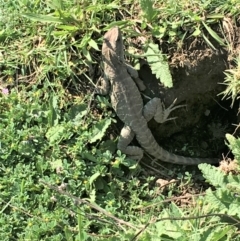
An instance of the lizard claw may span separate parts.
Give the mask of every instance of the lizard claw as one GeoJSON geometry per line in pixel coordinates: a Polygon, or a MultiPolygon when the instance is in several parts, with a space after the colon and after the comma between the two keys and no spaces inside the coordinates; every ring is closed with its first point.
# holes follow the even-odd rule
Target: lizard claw
{"type": "Polygon", "coordinates": [[[180,105],[173,107],[177,100],[177,98],[176,98],[171,105],[167,108],[165,108],[165,106],[163,102],[160,103],[162,104],[158,106],[157,112],[155,116],[154,117],[155,120],[159,123],[163,123],[167,121],[176,119],[178,117],[174,117],[168,118],[168,117],[172,111],[178,108],[184,107],[187,105],[180,105]]]}

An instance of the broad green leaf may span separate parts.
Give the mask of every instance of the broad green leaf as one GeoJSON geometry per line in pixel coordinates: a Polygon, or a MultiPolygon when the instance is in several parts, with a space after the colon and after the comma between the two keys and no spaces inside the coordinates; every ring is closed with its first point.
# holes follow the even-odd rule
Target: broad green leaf
{"type": "Polygon", "coordinates": [[[58,124],[58,119],[60,118],[58,114],[58,97],[54,95],[50,97],[49,106],[48,122],[49,126],[53,126],[58,124]]]}
{"type": "Polygon", "coordinates": [[[174,31],[171,30],[168,32],[169,36],[172,36],[170,37],[175,36],[178,34],[174,31]]]}
{"type": "Polygon", "coordinates": [[[91,133],[91,135],[89,141],[89,143],[93,143],[98,140],[101,140],[105,133],[107,129],[110,125],[111,123],[111,119],[105,119],[100,121],[92,128],[91,133]]]}
{"type": "Polygon", "coordinates": [[[107,28],[103,29],[106,30],[107,30],[111,28],[116,26],[123,27],[128,26],[129,25],[129,21],[125,20],[121,20],[123,21],[114,21],[108,24],[107,28]]]}
{"type": "Polygon", "coordinates": [[[159,49],[157,44],[150,43],[148,46],[145,56],[147,57],[148,64],[149,64],[153,74],[155,74],[157,78],[158,79],[167,87],[171,87],[173,86],[172,77],[170,72],[168,63],[166,59],[159,49]]]}
{"type": "Polygon", "coordinates": [[[96,41],[95,41],[92,39],[90,39],[90,41],[88,43],[91,47],[98,51],[100,51],[100,49],[99,49],[97,44],[96,41]]]}
{"type": "Polygon", "coordinates": [[[113,153],[116,151],[116,143],[112,140],[107,140],[105,141],[100,144],[100,148],[104,151],[105,149],[105,151],[109,150],[112,154],[113,153]]]}
{"type": "Polygon", "coordinates": [[[87,159],[93,162],[97,163],[97,160],[91,153],[87,152],[83,152],[85,153],[81,153],[82,158],[87,159]]]}
{"type": "Polygon", "coordinates": [[[53,126],[50,128],[49,129],[46,134],[46,138],[48,139],[50,144],[55,144],[59,143],[62,139],[64,134],[66,131],[65,127],[62,125],[55,125],[57,126],[53,126]]]}
{"type": "Polygon", "coordinates": [[[211,229],[208,229],[202,233],[199,241],[205,241],[209,240],[210,237],[211,239],[212,231],[211,229]]]}
{"type": "Polygon", "coordinates": [[[230,204],[230,206],[228,210],[227,214],[231,216],[236,216],[240,217],[240,203],[238,202],[236,203],[234,203],[230,204]]]}
{"type": "Polygon", "coordinates": [[[63,164],[61,159],[57,159],[51,162],[51,164],[52,168],[55,169],[61,167],[63,167],[63,164]]]}
{"type": "MultiPolygon", "coordinates": [[[[182,236],[182,231],[178,230],[177,225],[175,225],[172,221],[168,220],[164,220],[166,221],[160,221],[155,223],[156,228],[155,230],[156,232],[155,237],[166,237],[165,241],[166,240],[172,241],[175,240],[180,240],[180,239],[182,236]],[[167,231],[165,230],[171,230],[171,232],[167,231]]],[[[155,240],[160,240],[159,238],[157,239],[152,239],[155,240]]],[[[168,217],[167,214],[166,217],[168,217]]]]}
{"type": "Polygon", "coordinates": [[[233,227],[229,225],[230,226],[224,226],[226,227],[221,226],[217,227],[214,229],[210,229],[210,228],[206,230],[203,234],[202,236],[201,234],[201,239],[198,241],[219,241],[224,240],[221,238],[225,238],[223,239],[226,240],[226,234],[229,233],[230,229],[231,231],[233,227]]]}
{"type": "Polygon", "coordinates": [[[62,31],[58,30],[60,31],[52,31],[52,35],[53,35],[57,37],[66,37],[69,33],[69,31],[65,30],[67,31],[62,31]]]}
{"type": "MultiPolygon", "coordinates": [[[[107,182],[101,177],[99,177],[97,181],[97,182],[94,183],[94,186],[96,190],[103,190],[107,185],[108,187],[108,182],[107,182]]],[[[95,199],[94,202],[96,201],[95,199]]]]}
{"type": "Polygon", "coordinates": [[[64,226],[64,232],[66,240],[71,241],[73,241],[72,235],[72,231],[71,230],[70,231],[68,227],[64,226]]]}
{"type": "Polygon", "coordinates": [[[199,168],[202,172],[205,179],[206,177],[206,180],[216,187],[225,187],[225,186],[227,183],[226,179],[226,175],[218,169],[215,167],[205,163],[198,165],[199,168]]]}
{"type": "Polygon", "coordinates": [[[222,213],[228,212],[226,211],[228,210],[226,206],[222,201],[216,194],[216,192],[211,191],[213,190],[208,189],[206,192],[206,201],[212,205],[208,208],[211,208],[213,210],[221,210],[221,214],[222,213]]]}
{"type": "Polygon", "coordinates": [[[19,143],[18,146],[18,151],[23,155],[29,156],[34,155],[34,149],[32,145],[32,142],[30,141],[23,141],[19,143]]]}
{"type": "Polygon", "coordinates": [[[47,5],[56,10],[63,10],[64,8],[64,4],[62,0],[50,0],[52,1],[47,1],[47,5]]]}
{"type": "Polygon", "coordinates": [[[147,20],[149,22],[153,21],[153,20],[157,15],[157,10],[153,8],[154,1],[150,0],[140,0],[140,5],[142,10],[144,14],[144,16],[147,20]]]}
{"type": "Polygon", "coordinates": [[[225,136],[231,146],[237,145],[236,144],[236,138],[232,135],[227,133],[225,136]]]}
{"type": "Polygon", "coordinates": [[[70,120],[76,123],[80,123],[80,121],[82,118],[83,117],[87,114],[87,107],[89,107],[85,104],[75,104],[77,105],[72,105],[68,113],[69,113],[69,116],[68,116],[70,120]]]}

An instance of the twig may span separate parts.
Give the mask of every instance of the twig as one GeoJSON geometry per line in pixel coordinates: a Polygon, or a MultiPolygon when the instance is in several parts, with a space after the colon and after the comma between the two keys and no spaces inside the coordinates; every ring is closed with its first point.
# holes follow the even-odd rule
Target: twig
{"type": "Polygon", "coordinates": [[[130,223],[124,221],[124,220],[116,218],[116,217],[102,208],[95,204],[93,204],[84,199],[78,198],[69,193],[64,191],[56,186],[49,184],[42,180],[39,181],[49,188],[53,190],[54,190],[59,193],[67,196],[74,200],[76,204],[85,204],[91,208],[98,211],[102,213],[108,217],[113,219],[114,220],[119,224],[123,224],[127,226],[136,230],[138,230],[138,228],[134,226],[130,223]]]}
{"type": "Polygon", "coordinates": [[[161,201],[150,205],[144,208],[141,208],[141,210],[145,210],[152,207],[157,205],[158,206],[160,205],[158,204],[165,203],[175,201],[177,201],[183,199],[189,198],[192,197],[196,197],[205,195],[205,193],[200,193],[202,194],[195,194],[190,196],[188,195],[176,197],[171,198],[167,199],[161,201]]]}

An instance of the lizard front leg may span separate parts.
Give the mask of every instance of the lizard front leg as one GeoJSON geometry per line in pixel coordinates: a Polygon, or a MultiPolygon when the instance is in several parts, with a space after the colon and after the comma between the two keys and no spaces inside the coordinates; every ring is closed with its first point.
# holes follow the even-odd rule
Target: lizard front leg
{"type": "Polygon", "coordinates": [[[108,78],[104,75],[105,76],[101,76],[98,80],[95,88],[95,92],[96,94],[105,95],[109,94],[110,88],[110,82],[108,78]],[[100,82],[100,86],[99,84],[100,82]]]}
{"type": "Polygon", "coordinates": [[[135,69],[130,65],[126,63],[125,64],[125,65],[129,74],[132,78],[138,87],[138,88],[140,91],[144,91],[146,88],[146,87],[141,79],[139,78],[137,70],[135,69]]]}
{"type": "MultiPolygon", "coordinates": [[[[138,160],[142,159],[143,155],[143,151],[140,147],[134,146],[129,146],[129,145],[132,141],[135,135],[135,134],[131,129],[129,126],[124,126],[121,131],[119,139],[117,146],[117,149],[121,151],[123,153],[127,155],[131,158],[135,160],[138,160]]],[[[109,79],[105,76],[104,77],[100,77],[99,82],[100,82],[100,86],[97,84],[96,90],[95,90],[97,94],[105,95],[109,93],[110,87],[110,83],[109,79]]],[[[135,76],[134,80],[139,84],[139,89],[144,89],[142,84],[142,80],[138,78],[138,74],[136,77],[136,74],[133,69],[131,73],[135,76]]]]}

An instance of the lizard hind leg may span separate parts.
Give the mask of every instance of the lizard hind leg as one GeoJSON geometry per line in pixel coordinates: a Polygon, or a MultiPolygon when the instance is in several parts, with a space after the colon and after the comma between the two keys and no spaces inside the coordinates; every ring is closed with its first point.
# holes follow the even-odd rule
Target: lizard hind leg
{"type": "Polygon", "coordinates": [[[172,120],[178,118],[176,117],[168,118],[171,112],[176,109],[181,107],[185,107],[187,105],[180,105],[173,107],[177,99],[175,99],[171,105],[167,108],[165,108],[165,106],[161,100],[161,99],[156,97],[152,99],[144,106],[143,111],[143,115],[147,121],[147,123],[150,119],[154,118],[156,122],[161,123],[163,123],[169,120],[172,120]]]}
{"type": "Polygon", "coordinates": [[[119,140],[117,146],[117,147],[121,152],[125,154],[130,158],[135,159],[133,160],[138,160],[142,159],[143,155],[143,151],[140,147],[134,146],[129,146],[135,135],[135,134],[131,129],[129,126],[124,126],[121,131],[119,140]]]}

